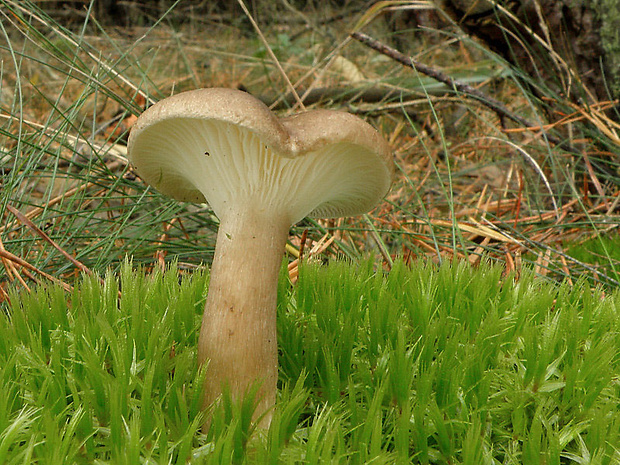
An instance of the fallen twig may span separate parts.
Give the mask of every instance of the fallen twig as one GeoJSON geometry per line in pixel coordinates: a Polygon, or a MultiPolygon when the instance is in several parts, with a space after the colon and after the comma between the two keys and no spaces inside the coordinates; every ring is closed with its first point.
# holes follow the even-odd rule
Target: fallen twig
{"type": "MultiPolygon", "coordinates": [[[[4,265],[8,278],[12,283],[13,279],[17,279],[28,292],[31,292],[29,287],[21,275],[16,268],[13,262],[2,257],[0,259],[4,265]]],[[[0,238],[0,251],[6,251],[1,236],[0,238]]]]}
{"type": "MultiPolygon", "coordinates": [[[[23,224],[39,235],[43,239],[62,254],[66,258],[79,269],[87,274],[91,275],[94,273],[87,267],[64,250],[59,245],[22,213],[18,210],[7,203],[6,208],[23,224]]],[[[103,278],[99,280],[103,283],[103,278]]]]}
{"type": "Polygon", "coordinates": [[[452,78],[446,74],[434,68],[419,62],[410,57],[363,33],[359,32],[352,32],[351,37],[378,52],[389,57],[405,66],[409,67],[440,82],[461,93],[476,100],[493,111],[499,116],[503,118],[507,118],[517,123],[533,130],[537,130],[542,132],[548,141],[556,145],[562,142],[560,139],[546,133],[542,124],[536,124],[511,112],[504,104],[473,87],[458,81],[452,78]]]}
{"type": "Polygon", "coordinates": [[[39,274],[51,281],[62,286],[65,290],[70,292],[73,291],[73,287],[70,285],[52,276],[37,268],[21,258],[3,249],[0,249],[0,258],[6,259],[23,267],[39,274]]]}
{"type": "MultiPolygon", "coordinates": [[[[25,214],[24,214],[27,219],[31,220],[44,212],[48,208],[61,202],[66,199],[91,187],[97,184],[96,182],[88,182],[64,192],[50,200],[43,206],[35,206],[25,214]]],[[[117,168],[126,165],[125,161],[116,160],[105,165],[108,170],[112,171],[117,168]]],[[[16,221],[12,221],[0,227],[0,233],[10,230],[16,226],[16,221]]]]}

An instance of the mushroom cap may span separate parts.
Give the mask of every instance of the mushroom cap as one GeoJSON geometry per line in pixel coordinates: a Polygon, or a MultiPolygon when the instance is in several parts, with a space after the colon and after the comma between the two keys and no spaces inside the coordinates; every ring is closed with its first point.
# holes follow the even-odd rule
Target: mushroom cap
{"type": "Polygon", "coordinates": [[[356,116],[339,111],[315,110],[279,119],[259,100],[244,91],[221,88],[209,88],[180,93],[162,100],[145,111],[134,124],[128,140],[128,156],[141,178],[162,193],[178,200],[201,203],[208,202],[218,218],[241,205],[248,205],[257,211],[286,215],[292,225],[307,216],[325,218],[358,215],[370,210],[385,196],[391,184],[393,173],[393,162],[389,146],[374,128],[356,116]]]}

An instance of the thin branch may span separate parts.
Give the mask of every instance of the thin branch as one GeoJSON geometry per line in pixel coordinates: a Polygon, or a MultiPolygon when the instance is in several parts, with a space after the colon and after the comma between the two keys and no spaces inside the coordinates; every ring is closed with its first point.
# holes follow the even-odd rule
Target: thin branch
{"type": "MultiPolygon", "coordinates": [[[[95,182],[88,182],[68,190],[55,197],[42,206],[36,206],[26,213],[25,217],[30,220],[40,215],[48,208],[61,202],[67,198],[83,191],[95,185],[95,182]]],[[[115,161],[105,165],[108,170],[112,171],[121,166],[125,166],[127,162],[115,161]]],[[[0,227],[0,233],[10,230],[16,226],[16,220],[15,220],[0,227]]]]}
{"type": "Polygon", "coordinates": [[[543,125],[534,123],[511,112],[504,104],[473,87],[456,80],[441,71],[427,65],[419,62],[395,49],[392,48],[361,32],[352,32],[351,37],[372,49],[377,51],[382,54],[387,56],[400,63],[434,79],[465,95],[474,99],[489,108],[501,117],[507,118],[519,124],[532,129],[538,129],[543,133],[548,141],[556,145],[562,142],[561,140],[546,133],[543,125]]]}
{"type": "MultiPolygon", "coordinates": [[[[35,232],[50,245],[57,250],[68,260],[84,273],[91,275],[94,273],[90,269],[72,256],[63,249],[52,239],[29,219],[28,217],[7,203],[6,207],[20,222],[35,232]]],[[[103,278],[99,280],[103,283],[103,278]]]]}
{"type": "Polygon", "coordinates": [[[0,258],[6,259],[23,267],[39,274],[51,281],[62,286],[66,291],[72,292],[74,287],[60,280],[59,279],[40,270],[26,261],[19,257],[6,250],[0,249],[0,258]]]}
{"type": "MultiPolygon", "coordinates": [[[[1,260],[5,268],[6,273],[8,278],[11,282],[16,278],[29,293],[30,289],[29,287],[21,275],[18,271],[15,266],[11,261],[4,258],[5,257],[0,257],[0,261],[1,260]]],[[[6,251],[1,236],[0,237],[0,251],[6,251]]],[[[3,289],[1,293],[4,293],[3,289]]]]}

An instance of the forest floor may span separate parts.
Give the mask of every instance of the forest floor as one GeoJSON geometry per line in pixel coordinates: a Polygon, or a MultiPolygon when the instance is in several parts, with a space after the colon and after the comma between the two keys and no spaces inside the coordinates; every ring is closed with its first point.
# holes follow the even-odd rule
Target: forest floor
{"type": "MultiPolygon", "coordinates": [[[[389,141],[397,168],[396,180],[384,203],[366,217],[327,221],[304,221],[293,228],[288,249],[294,262],[304,235],[306,250],[323,259],[338,256],[357,258],[371,250],[388,270],[395,258],[440,260],[457,258],[476,265],[483,257],[503,262],[508,273],[526,264],[542,276],[573,281],[585,275],[593,283],[618,285],[618,173],[593,160],[617,159],[617,154],[604,152],[597,143],[615,138],[615,124],[594,106],[574,108],[561,119],[550,124],[518,72],[444,20],[440,28],[394,21],[395,15],[405,13],[389,2],[361,11],[332,9],[301,11],[281,7],[256,29],[244,18],[190,15],[169,13],[151,27],[99,27],[94,19],[67,29],[28,3],[5,2],[5,45],[0,48],[2,63],[1,122],[3,224],[0,229],[4,253],[3,287],[38,270],[66,280],[80,267],[67,260],[64,251],[85,267],[101,270],[119,264],[128,253],[140,262],[161,263],[172,256],[190,268],[210,259],[217,221],[201,207],[174,204],[144,187],[126,162],[126,134],[143,108],[166,96],[188,89],[219,86],[244,89],[263,100],[281,116],[316,107],[351,111],[373,124],[389,141]],[[474,98],[398,62],[388,53],[380,53],[348,35],[355,29],[474,90],[484,97],[474,98]],[[510,114],[536,123],[527,128],[490,108],[484,99],[497,100],[510,114]],[[37,224],[32,225],[10,213],[9,206],[20,211],[37,224]],[[33,267],[28,271],[15,260],[15,255],[33,267]],[[299,105],[292,89],[306,102],[299,105]]],[[[439,15],[422,1],[418,15],[439,15]]]]}

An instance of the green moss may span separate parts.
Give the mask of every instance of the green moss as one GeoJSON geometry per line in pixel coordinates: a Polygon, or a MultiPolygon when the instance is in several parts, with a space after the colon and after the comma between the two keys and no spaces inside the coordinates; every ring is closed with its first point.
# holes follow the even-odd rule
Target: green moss
{"type": "Polygon", "coordinates": [[[503,276],[503,268],[484,263],[477,268],[455,263],[406,265],[397,261],[390,273],[375,272],[371,260],[353,265],[303,266],[295,287],[283,279],[279,291],[278,318],[280,381],[278,402],[269,431],[253,431],[251,404],[234,405],[229,401],[215,413],[210,435],[201,434],[200,386],[203,375],[195,365],[196,336],[204,303],[206,277],[200,273],[180,279],[176,268],[148,277],[125,264],[119,278],[109,275],[103,285],[94,277],[81,278],[71,296],[58,287],[43,287],[30,294],[11,294],[12,305],[0,317],[0,463],[248,463],[331,463],[354,464],[377,463],[561,463],[567,456],[580,463],[616,463],[620,453],[620,389],[616,381],[620,366],[620,293],[604,295],[581,282],[572,287],[543,282],[524,270],[519,280],[503,276]]]}

